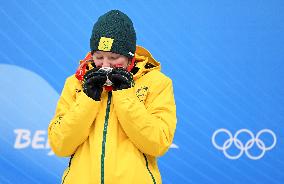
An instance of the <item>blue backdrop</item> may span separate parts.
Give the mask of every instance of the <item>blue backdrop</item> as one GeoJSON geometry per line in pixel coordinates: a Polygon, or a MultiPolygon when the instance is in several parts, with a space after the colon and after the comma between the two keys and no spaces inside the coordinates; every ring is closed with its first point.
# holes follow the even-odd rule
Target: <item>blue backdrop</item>
{"type": "Polygon", "coordinates": [[[0,103],[0,183],[60,183],[61,176],[68,163],[68,159],[56,157],[51,151],[47,139],[47,127],[52,116],[66,77],[74,73],[78,65],[78,61],[84,57],[89,48],[89,40],[92,27],[98,16],[111,9],[119,9],[132,17],[138,36],[138,44],[148,48],[157,60],[161,62],[163,72],[173,79],[177,111],[178,122],[173,145],[167,154],[158,160],[164,184],[202,183],[206,184],[235,183],[249,184],[253,183],[284,184],[284,63],[284,0],[260,0],[238,1],[224,0],[218,1],[184,0],[142,1],[106,0],[102,1],[56,0],[42,1],[44,0],[6,1],[1,0],[0,5],[0,84],[1,88],[0,103]]]}

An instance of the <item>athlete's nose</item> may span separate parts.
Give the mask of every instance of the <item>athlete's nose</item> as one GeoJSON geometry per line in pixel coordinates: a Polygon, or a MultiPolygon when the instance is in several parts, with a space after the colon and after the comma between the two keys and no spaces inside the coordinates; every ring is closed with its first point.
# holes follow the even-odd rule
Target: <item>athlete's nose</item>
{"type": "Polygon", "coordinates": [[[106,59],[104,59],[102,63],[102,67],[110,67],[110,62],[106,59]]]}

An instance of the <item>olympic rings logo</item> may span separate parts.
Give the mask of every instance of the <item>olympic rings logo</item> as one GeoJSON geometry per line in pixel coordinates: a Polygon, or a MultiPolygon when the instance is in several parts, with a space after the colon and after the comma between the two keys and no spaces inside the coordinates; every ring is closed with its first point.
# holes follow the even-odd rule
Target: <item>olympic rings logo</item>
{"type": "Polygon", "coordinates": [[[264,155],[266,151],[270,150],[275,147],[277,141],[276,136],[274,132],[268,129],[263,129],[258,132],[255,137],[254,135],[250,130],[246,129],[241,129],[236,132],[234,136],[232,134],[229,130],[222,128],[215,131],[212,136],[212,143],[216,149],[223,151],[224,155],[228,158],[234,160],[239,158],[245,153],[250,159],[255,160],[261,159],[264,155]],[[216,136],[222,132],[227,134],[230,137],[222,144],[224,145],[218,145],[216,142],[216,136]],[[265,133],[271,135],[273,139],[273,143],[269,146],[266,145],[263,140],[260,139],[260,136],[265,133]],[[230,155],[227,150],[230,148],[233,143],[240,150],[238,154],[234,155],[230,155]],[[257,147],[261,150],[260,154],[257,156],[252,155],[249,150],[253,147],[255,143],[257,147]],[[237,137],[241,134],[248,134],[251,138],[246,142],[244,143],[237,137]]]}

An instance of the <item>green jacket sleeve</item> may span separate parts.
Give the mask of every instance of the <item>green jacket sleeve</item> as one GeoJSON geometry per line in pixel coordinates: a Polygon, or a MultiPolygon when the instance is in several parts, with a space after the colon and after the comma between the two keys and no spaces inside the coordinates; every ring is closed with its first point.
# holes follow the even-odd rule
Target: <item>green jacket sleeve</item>
{"type": "Polygon", "coordinates": [[[74,87],[76,82],[78,82],[74,76],[67,78],[63,90],[58,102],[54,118],[51,121],[48,128],[48,136],[50,145],[55,154],[59,156],[69,156],[73,154],[79,145],[85,141],[89,134],[89,130],[93,122],[98,111],[98,107],[99,103],[86,96],[84,92],[79,92],[76,96],[74,87]]]}
{"type": "Polygon", "coordinates": [[[135,94],[134,88],[131,88],[123,90],[114,91],[113,96],[114,108],[118,117],[119,122],[127,135],[140,151],[149,155],[156,156],[160,156],[164,154],[168,149],[172,143],[176,126],[176,109],[173,92],[172,83],[168,77],[164,80],[154,84],[150,93],[150,98],[151,102],[146,108],[144,104],[138,100],[135,94]]]}

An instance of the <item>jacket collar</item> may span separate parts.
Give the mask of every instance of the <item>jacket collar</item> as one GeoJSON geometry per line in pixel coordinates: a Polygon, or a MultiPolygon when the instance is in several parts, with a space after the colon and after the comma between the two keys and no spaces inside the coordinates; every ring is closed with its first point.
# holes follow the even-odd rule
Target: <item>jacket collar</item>
{"type": "Polygon", "coordinates": [[[161,66],[159,62],[154,59],[150,52],[146,49],[140,46],[136,46],[135,58],[137,63],[136,63],[135,67],[139,68],[138,69],[138,70],[134,75],[134,79],[137,79],[144,75],[144,74],[150,72],[148,71],[156,70],[160,71],[161,70],[161,66]]]}

